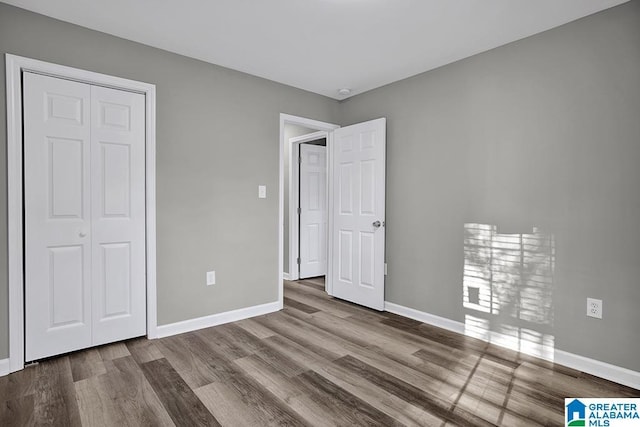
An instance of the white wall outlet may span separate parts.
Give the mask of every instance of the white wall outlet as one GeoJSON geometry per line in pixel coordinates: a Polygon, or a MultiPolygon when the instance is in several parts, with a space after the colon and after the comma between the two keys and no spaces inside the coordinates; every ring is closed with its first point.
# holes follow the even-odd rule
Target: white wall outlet
{"type": "Polygon", "coordinates": [[[266,198],[266,185],[259,185],[258,188],[258,198],[266,198]]]}
{"type": "Polygon", "coordinates": [[[208,271],[206,274],[206,282],[207,286],[214,285],[215,285],[216,281],[215,271],[208,271]]]}
{"type": "Polygon", "coordinates": [[[602,300],[591,298],[587,298],[587,316],[602,319],[602,307],[603,303],[602,300]]]}

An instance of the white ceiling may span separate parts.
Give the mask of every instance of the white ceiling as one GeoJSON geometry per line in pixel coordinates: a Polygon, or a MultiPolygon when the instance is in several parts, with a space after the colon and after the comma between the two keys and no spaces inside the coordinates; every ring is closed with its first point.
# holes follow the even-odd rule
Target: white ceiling
{"type": "Polygon", "coordinates": [[[337,99],[347,98],[337,93],[340,88],[352,88],[351,96],[452,62],[543,31],[629,0],[53,0],[0,0],[0,1],[93,29],[286,84],[337,99]]]}

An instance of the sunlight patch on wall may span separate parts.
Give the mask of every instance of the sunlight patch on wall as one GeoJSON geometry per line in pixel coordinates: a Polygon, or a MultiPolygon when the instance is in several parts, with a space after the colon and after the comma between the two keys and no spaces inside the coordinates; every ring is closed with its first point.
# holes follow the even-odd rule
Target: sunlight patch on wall
{"type": "Polygon", "coordinates": [[[465,334],[528,354],[552,360],[554,347],[553,324],[553,283],[555,263],[555,241],[553,235],[534,227],[529,233],[499,233],[497,225],[466,223],[464,233],[464,259],[463,304],[465,311],[465,334]]]}

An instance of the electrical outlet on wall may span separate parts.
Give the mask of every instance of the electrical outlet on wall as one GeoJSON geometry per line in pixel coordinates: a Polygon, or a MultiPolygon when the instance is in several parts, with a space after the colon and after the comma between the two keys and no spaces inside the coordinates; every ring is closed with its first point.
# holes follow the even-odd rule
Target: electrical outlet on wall
{"type": "Polygon", "coordinates": [[[587,316],[602,319],[602,307],[603,303],[602,300],[591,298],[587,298],[587,316]]]}

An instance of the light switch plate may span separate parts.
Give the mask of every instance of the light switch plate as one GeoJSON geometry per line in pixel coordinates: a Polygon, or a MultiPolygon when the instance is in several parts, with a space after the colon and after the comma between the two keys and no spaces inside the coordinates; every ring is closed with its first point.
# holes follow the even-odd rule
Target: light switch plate
{"type": "Polygon", "coordinates": [[[266,198],[266,185],[259,185],[258,188],[258,198],[266,198]]]}
{"type": "Polygon", "coordinates": [[[216,280],[215,271],[210,271],[206,273],[206,280],[207,286],[214,285],[215,285],[216,280]]]}

